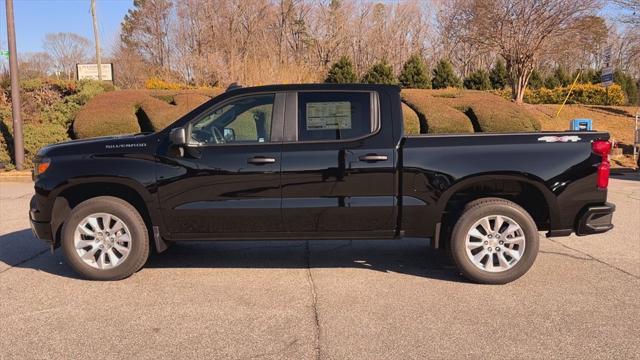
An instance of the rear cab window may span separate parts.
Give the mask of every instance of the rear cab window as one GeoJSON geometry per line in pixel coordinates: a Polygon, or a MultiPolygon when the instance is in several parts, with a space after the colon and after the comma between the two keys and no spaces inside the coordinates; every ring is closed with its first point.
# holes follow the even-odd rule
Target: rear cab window
{"type": "Polygon", "coordinates": [[[369,135],[377,130],[377,121],[373,93],[369,92],[298,92],[298,141],[330,141],[354,139],[369,135]]]}

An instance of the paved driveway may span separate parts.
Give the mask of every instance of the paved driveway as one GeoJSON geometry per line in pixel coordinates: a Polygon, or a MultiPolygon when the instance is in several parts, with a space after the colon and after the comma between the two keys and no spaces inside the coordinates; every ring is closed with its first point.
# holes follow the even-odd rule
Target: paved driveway
{"type": "Polygon", "coordinates": [[[519,281],[503,286],[482,286],[467,283],[422,240],[380,241],[242,242],[184,243],[152,258],[144,269],[127,280],[116,282],[91,282],[77,279],[58,251],[53,255],[30,234],[26,213],[32,190],[30,183],[0,183],[0,358],[103,358],[326,359],[581,358],[640,358],[640,177],[628,175],[611,180],[610,200],[616,203],[615,230],[601,236],[543,239],[535,267],[519,281]]]}

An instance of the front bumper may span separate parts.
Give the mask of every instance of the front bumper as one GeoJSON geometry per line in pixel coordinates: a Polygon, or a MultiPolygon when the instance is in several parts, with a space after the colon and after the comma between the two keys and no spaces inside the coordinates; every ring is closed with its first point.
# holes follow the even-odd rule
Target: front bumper
{"type": "Polygon", "coordinates": [[[576,234],[580,236],[601,233],[611,230],[614,226],[612,223],[612,217],[615,210],[615,205],[611,203],[604,203],[606,204],[595,206],[589,206],[583,211],[578,221],[576,229],[576,234]]]}
{"type": "Polygon", "coordinates": [[[46,218],[41,210],[40,211],[41,207],[37,197],[35,195],[31,198],[29,216],[31,229],[33,233],[37,238],[49,243],[53,243],[53,236],[51,228],[51,222],[46,218]]]}
{"type": "Polygon", "coordinates": [[[38,222],[30,219],[31,230],[35,236],[39,239],[44,241],[48,243],[53,243],[53,238],[51,228],[51,224],[48,222],[38,222]]]}

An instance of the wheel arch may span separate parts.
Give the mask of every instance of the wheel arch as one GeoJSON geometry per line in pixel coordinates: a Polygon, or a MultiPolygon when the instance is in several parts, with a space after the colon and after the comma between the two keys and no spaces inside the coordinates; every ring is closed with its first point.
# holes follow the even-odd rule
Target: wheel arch
{"type": "Polygon", "coordinates": [[[62,226],[68,217],[72,209],[80,203],[91,198],[102,196],[111,196],[122,199],[132,205],[140,214],[150,232],[150,240],[154,234],[152,230],[154,225],[158,225],[160,221],[159,215],[155,211],[155,199],[142,185],[130,180],[102,178],[89,181],[76,181],[56,191],[52,212],[51,225],[54,238],[54,247],[59,246],[62,226]]]}
{"type": "Polygon", "coordinates": [[[539,229],[544,230],[550,228],[558,213],[555,197],[545,186],[541,179],[519,174],[485,174],[466,177],[452,186],[443,193],[437,204],[438,214],[441,214],[440,223],[445,224],[450,217],[459,214],[467,203],[484,197],[495,197],[513,201],[525,209],[534,219],[539,229]]]}

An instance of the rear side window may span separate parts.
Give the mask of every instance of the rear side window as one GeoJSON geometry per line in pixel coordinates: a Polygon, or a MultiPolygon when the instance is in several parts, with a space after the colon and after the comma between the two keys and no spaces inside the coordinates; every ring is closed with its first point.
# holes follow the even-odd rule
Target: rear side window
{"type": "Polygon", "coordinates": [[[367,92],[299,92],[298,97],[298,141],[342,140],[361,137],[370,134],[373,129],[371,98],[371,94],[367,92]]]}

